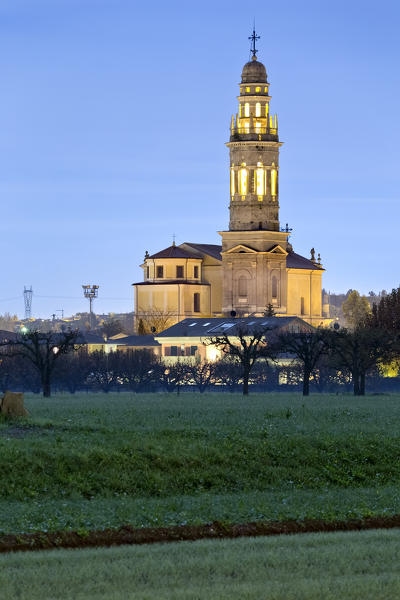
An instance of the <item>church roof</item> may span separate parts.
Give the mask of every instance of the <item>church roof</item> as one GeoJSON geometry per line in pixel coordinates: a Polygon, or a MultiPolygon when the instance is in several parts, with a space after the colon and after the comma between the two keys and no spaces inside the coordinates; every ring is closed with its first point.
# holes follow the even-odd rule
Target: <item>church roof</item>
{"type": "Polygon", "coordinates": [[[322,266],[317,263],[314,263],[310,260],[292,251],[290,251],[287,256],[286,264],[287,268],[303,269],[318,270],[324,270],[322,266]]]}
{"type": "Polygon", "coordinates": [[[154,254],[149,257],[153,259],[156,258],[198,258],[198,256],[183,249],[178,246],[173,245],[169,247],[154,254]]]}
{"type": "Polygon", "coordinates": [[[186,245],[191,247],[200,252],[208,255],[218,260],[222,261],[221,253],[222,249],[222,245],[210,244],[201,244],[197,243],[185,242],[186,245]]]}

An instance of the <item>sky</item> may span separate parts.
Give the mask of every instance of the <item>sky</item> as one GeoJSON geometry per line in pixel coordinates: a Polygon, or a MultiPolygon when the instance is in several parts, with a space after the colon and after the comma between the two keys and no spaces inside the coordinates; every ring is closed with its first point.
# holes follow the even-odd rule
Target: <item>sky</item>
{"type": "Polygon", "coordinates": [[[0,245],[1,267],[0,311],[24,315],[23,288],[32,285],[34,291],[32,309],[34,317],[48,318],[62,309],[66,315],[89,309],[81,284],[100,285],[95,311],[100,313],[133,311],[133,283],[144,279],[140,266],[146,249],[152,254],[170,245],[175,233],[177,242],[220,243],[219,230],[228,229],[229,177],[228,135],[231,114],[237,112],[238,85],[242,68],[249,58],[253,19],[259,34],[258,58],[266,65],[271,95],[271,111],[278,114],[280,140],[284,142],[280,159],[280,222],[294,228],[291,240],[295,251],[308,257],[311,246],[320,253],[325,270],[323,286],[334,293],[352,288],[364,293],[399,287],[400,156],[399,139],[400,53],[398,31],[400,8],[398,1],[291,1],[247,3],[234,1],[170,2],[125,0],[0,0],[0,245]]]}

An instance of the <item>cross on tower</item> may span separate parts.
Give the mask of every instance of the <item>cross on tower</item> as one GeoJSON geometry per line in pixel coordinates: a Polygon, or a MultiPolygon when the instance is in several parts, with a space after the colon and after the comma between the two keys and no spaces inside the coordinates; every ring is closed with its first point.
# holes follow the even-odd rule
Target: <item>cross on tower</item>
{"type": "Polygon", "coordinates": [[[247,38],[252,41],[252,45],[251,50],[253,57],[256,57],[257,50],[255,46],[256,42],[256,40],[260,40],[260,36],[256,35],[255,28],[255,24],[253,27],[253,31],[252,35],[247,38]]]}

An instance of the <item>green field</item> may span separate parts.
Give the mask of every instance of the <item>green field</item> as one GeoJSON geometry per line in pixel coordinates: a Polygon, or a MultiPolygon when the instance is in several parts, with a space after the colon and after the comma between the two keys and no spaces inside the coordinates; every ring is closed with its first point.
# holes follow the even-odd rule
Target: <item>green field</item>
{"type": "Polygon", "coordinates": [[[129,524],[136,526],[198,524],[214,521],[237,522],[313,518],[339,519],[400,513],[400,396],[370,396],[364,397],[317,395],[305,399],[295,394],[236,395],[187,393],[179,396],[163,394],[134,395],[128,394],[100,394],[58,395],[48,399],[31,395],[25,400],[31,416],[25,421],[0,423],[1,480],[0,501],[0,533],[9,533],[79,529],[83,531],[129,524]]]}
{"type": "Polygon", "coordinates": [[[234,540],[186,542],[145,546],[122,546],[110,549],[60,550],[31,553],[17,553],[0,556],[0,581],[1,597],[10,600],[55,600],[59,599],[90,600],[177,600],[181,599],[202,600],[261,600],[393,600],[400,597],[400,579],[398,571],[400,556],[400,529],[348,533],[310,534],[269,538],[243,538],[234,540]]]}

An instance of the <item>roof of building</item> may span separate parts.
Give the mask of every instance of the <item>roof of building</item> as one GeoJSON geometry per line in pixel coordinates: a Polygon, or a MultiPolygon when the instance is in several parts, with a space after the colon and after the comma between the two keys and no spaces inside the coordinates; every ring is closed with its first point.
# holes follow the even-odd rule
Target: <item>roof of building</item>
{"type": "Polygon", "coordinates": [[[242,71],[241,83],[267,83],[267,73],[264,64],[256,60],[256,57],[253,57],[253,59],[245,64],[242,71]]]}
{"type": "MultiPolygon", "coordinates": [[[[222,260],[221,254],[222,246],[215,244],[206,244],[185,242],[185,245],[193,248],[195,252],[191,252],[179,246],[171,246],[149,257],[152,258],[198,258],[198,254],[196,252],[204,253],[218,260],[222,260]]],[[[290,268],[303,269],[320,270],[324,270],[322,266],[292,251],[288,251],[286,267],[290,268]]],[[[168,281],[168,283],[180,283],[184,282],[181,280],[168,281]]],[[[154,282],[140,282],[145,283],[156,283],[154,282]]],[[[159,282],[162,283],[167,283],[167,282],[159,282]]]]}
{"type": "Polygon", "coordinates": [[[153,335],[148,334],[146,335],[130,335],[116,339],[109,339],[108,342],[110,343],[114,343],[119,346],[140,347],[146,347],[159,346],[160,344],[155,340],[153,335]]]}
{"type": "Polygon", "coordinates": [[[292,251],[290,251],[287,256],[286,264],[287,268],[306,269],[319,270],[324,270],[322,266],[317,263],[315,263],[308,259],[292,251]]]}
{"type": "Polygon", "coordinates": [[[235,336],[241,328],[247,330],[250,334],[261,329],[270,330],[274,330],[295,327],[304,329],[308,331],[313,330],[313,327],[298,317],[246,317],[244,318],[220,317],[218,318],[188,318],[179,322],[156,335],[157,339],[175,337],[179,338],[186,337],[209,337],[226,334],[235,336]]]}
{"type": "Polygon", "coordinates": [[[178,246],[172,245],[171,246],[152,255],[148,258],[154,259],[155,258],[199,258],[196,254],[188,252],[178,246]]]}
{"type": "Polygon", "coordinates": [[[208,255],[218,260],[222,261],[221,253],[222,249],[222,245],[212,244],[202,244],[189,242],[185,242],[186,245],[191,247],[200,252],[208,255]]]}

